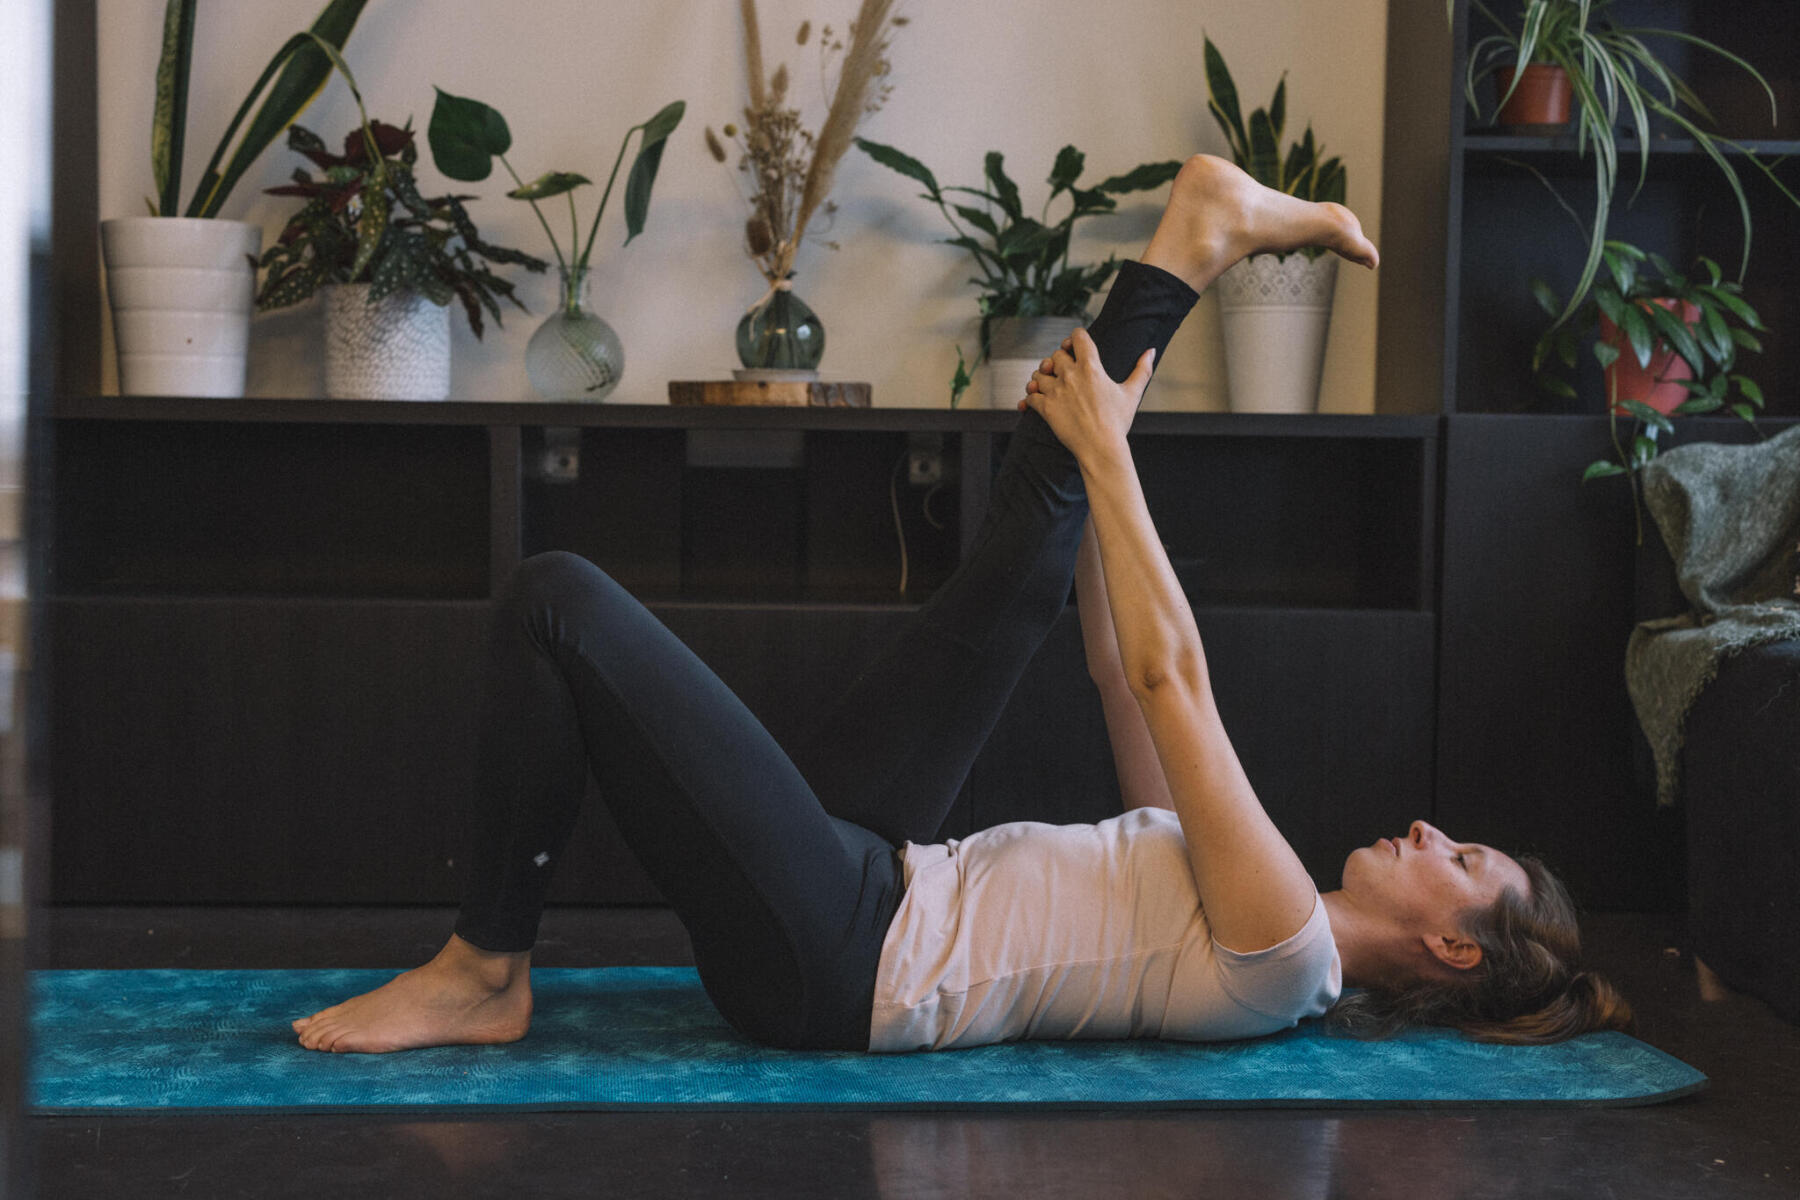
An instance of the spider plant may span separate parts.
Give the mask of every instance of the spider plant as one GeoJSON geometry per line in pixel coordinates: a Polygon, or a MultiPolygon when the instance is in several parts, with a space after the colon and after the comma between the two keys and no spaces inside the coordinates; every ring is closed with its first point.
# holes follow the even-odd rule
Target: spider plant
{"type": "MultiPolygon", "coordinates": [[[[1692,88],[1669,68],[1646,43],[1646,37],[1681,42],[1719,56],[1749,74],[1769,97],[1773,121],[1776,97],[1767,80],[1746,60],[1705,39],[1676,30],[1620,26],[1607,15],[1613,0],[1523,0],[1516,23],[1505,22],[1482,0],[1470,0],[1471,12],[1482,16],[1495,30],[1470,46],[1464,86],[1470,108],[1480,115],[1475,86],[1489,74],[1507,65],[1521,68],[1498,103],[1504,106],[1527,64],[1542,63],[1560,67],[1568,74],[1577,106],[1576,150],[1579,157],[1592,155],[1596,196],[1587,254],[1578,282],[1556,320],[1557,326],[1569,320],[1585,300],[1601,266],[1609,215],[1617,185],[1619,150],[1616,129],[1626,117],[1637,136],[1638,173],[1633,201],[1647,178],[1653,118],[1659,118],[1688,138],[1713,161],[1731,190],[1741,218],[1743,237],[1738,279],[1748,267],[1753,223],[1742,182],[1726,150],[1741,153],[1799,208],[1800,200],[1761,159],[1740,143],[1706,131],[1695,119],[1713,125],[1712,115],[1692,88]]],[[[1456,0],[1446,0],[1447,14],[1453,21],[1456,0]]]]}

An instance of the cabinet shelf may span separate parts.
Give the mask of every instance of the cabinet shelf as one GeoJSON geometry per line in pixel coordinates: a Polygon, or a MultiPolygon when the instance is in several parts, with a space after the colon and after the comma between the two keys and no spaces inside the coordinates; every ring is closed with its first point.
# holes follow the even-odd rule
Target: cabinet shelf
{"type": "MultiPolygon", "coordinates": [[[[1537,136],[1470,133],[1463,140],[1467,174],[1475,178],[1516,169],[1506,159],[1525,163],[1548,176],[1591,177],[1594,167],[1591,146],[1586,157],[1580,157],[1574,135],[1537,136]]],[[[1652,139],[1647,145],[1650,175],[1656,178],[1709,174],[1718,170],[1703,148],[1692,138],[1652,139]]],[[[1744,159],[1751,153],[1766,161],[1800,155],[1800,140],[1748,140],[1718,147],[1730,159],[1744,159]]],[[[1620,182],[1635,181],[1640,154],[1645,145],[1634,137],[1617,138],[1620,182]]],[[[1756,168],[1746,162],[1735,163],[1741,175],[1756,168]]]]}
{"type": "MultiPolygon", "coordinates": [[[[663,405],[464,401],[416,402],[274,398],[150,397],[66,394],[57,398],[52,416],[59,422],[86,421],[419,425],[663,429],[800,430],[864,432],[1002,433],[1013,429],[1020,415],[1012,410],[895,408],[692,407],[663,405]]],[[[1437,434],[1432,415],[1382,414],[1260,414],[1154,411],[1137,416],[1134,432],[1214,436],[1429,439],[1437,434]]]]}

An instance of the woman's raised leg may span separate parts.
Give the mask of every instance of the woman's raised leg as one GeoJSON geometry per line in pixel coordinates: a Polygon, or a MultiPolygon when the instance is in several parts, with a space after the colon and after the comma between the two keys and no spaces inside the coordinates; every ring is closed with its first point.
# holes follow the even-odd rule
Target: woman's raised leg
{"type": "MultiPolygon", "coordinates": [[[[824,724],[792,756],[828,811],[899,843],[932,841],[1019,678],[1068,600],[1087,504],[1078,466],[1037,413],[1022,415],[993,486],[988,509],[968,558],[839,700],[824,724]]],[[[1374,252],[1353,215],[1339,205],[1307,203],[1262,187],[1228,161],[1196,155],[1179,172],[1160,223],[1141,260],[1122,264],[1100,314],[1088,328],[1110,377],[1123,381],[1147,348],[1156,348],[1156,363],[1198,296],[1228,265],[1253,252],[1321,245],[1373,266],[1374,252]]]]}

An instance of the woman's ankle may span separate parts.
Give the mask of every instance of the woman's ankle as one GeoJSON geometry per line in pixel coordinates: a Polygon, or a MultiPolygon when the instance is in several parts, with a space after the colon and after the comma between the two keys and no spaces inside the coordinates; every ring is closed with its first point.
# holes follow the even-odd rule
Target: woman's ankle
{"type": "Polygon", "coordinates": [[[498,990],[512,985],[520,979],[529,977],[531,951],[512,952],[488,951],[474,945],[454,932],[436,959],[442,964],[474,975],[484,983],[498,990]]]}

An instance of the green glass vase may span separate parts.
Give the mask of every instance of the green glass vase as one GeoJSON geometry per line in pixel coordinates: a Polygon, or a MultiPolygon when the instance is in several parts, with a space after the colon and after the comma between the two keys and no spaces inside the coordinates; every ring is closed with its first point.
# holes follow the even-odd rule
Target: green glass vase
{"type": "Polygon", "coordinates": [[[825,341],[824,326],[815,313],[786,287],[778,287],[765,303],[747,313],[739,323],[736,333],[737,352],[744,367],[754,369],[777,369],[808,370],[816,369],[822,357],[825,341]]]}

